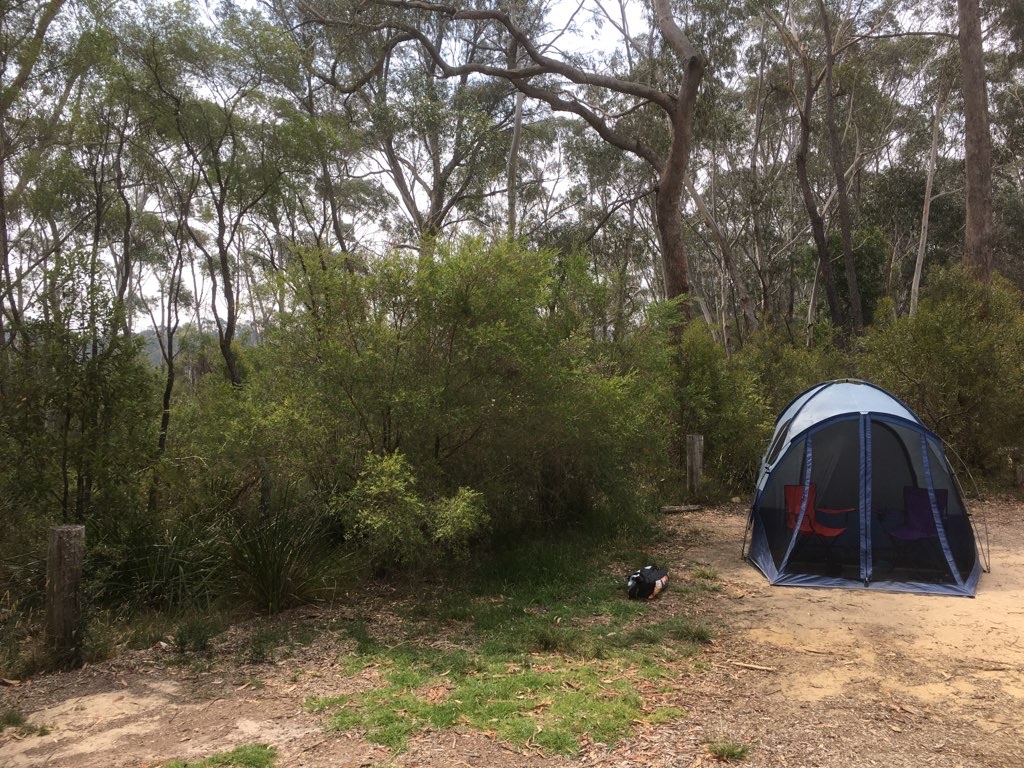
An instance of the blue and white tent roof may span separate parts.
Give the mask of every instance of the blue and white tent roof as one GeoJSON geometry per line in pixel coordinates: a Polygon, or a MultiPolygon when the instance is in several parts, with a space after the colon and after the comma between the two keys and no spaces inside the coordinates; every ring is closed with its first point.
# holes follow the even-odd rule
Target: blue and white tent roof
{"type": "Polygon", "coordinates": [[[891,415],[919,424],[920,420],[908,407],[886,391],[870,383],[854,379],[842,379],[822,383],[811,388],[794,399],[778,418],[768,450],[762,460],[761,477],[765,475],[777,458],[784,454],[784,449],[794,438],[815,425],[833,417],[848,414],[869,413],[891,415]]]}

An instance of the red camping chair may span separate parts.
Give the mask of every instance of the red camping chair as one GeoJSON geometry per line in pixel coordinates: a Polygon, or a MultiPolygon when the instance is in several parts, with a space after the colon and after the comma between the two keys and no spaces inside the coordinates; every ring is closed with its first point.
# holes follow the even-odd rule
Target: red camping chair
{"type": "MultiPolygon", "coordinates": [[[[805,514],[800,524],[799,533],[803,535],[810,535],[818,537],[826,541],[832,541],[846,531],[846,526],[838,527],[829,525],[822,522],[817,517],[819,513],[831,515],[845,515],[854,511],[855,508],[837,509],[815,507],[816,485],[812,482],[807,488],[807,500],[805,514]]],[[[786,485],[784,489],[787,513],[787,526],[791,529],[795,528],[798,520],[803,499],[804,485],[786,485]]]]}

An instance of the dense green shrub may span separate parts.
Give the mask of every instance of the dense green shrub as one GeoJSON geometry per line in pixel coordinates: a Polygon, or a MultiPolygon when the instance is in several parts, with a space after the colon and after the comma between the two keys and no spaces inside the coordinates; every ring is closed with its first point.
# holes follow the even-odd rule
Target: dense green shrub
{"type": "Polygon", "coordinates": [[[861,361],[862,374],[895,394],[910,406],[931,429],[941,436],[970,468],[990,477],[1006,470],[1006,451],[1021,451],[1024,420],[1024,300],[1018,290],[997,276],[989,286],[980,283],[961,267],[932,271],[916,315],[883,320],[866,336],[861,361]]]}
{"type": "MultiPolygon", "coordinates": [[[[483,528],[498,532],[526,525],[562,525],[586,518],[600,507],[636,505],[665,473],[670,397],[666,335],[655,322],[621,343],[598,341],[592,307],[598,294],[589,272],[558,268],[553,254],[466,241],[454,246],[435,244],[426,255],[393,254],[357,272],[329,260],[311,259],[291,275],[301,305],[281,319],[280,329],[252,357],[251,397],[262,412],[255,425],[273,419],[270,440],[257,440],[270,467],[302,473],[326,504],[350,510],[340,517],[346,530],[382,557],[386,551],[401,560],[414,550],[413,541],[443,553],[483,528]],[[386,484],[396,499],[386,505],[371,499],[386,484]]],[[[210,419],[195,419],[207,431],[210,419]]]]}
{"type": "Polygon", "coordinates": [[[711,497],[733,494],[752,487],[756,472],[756,465],[771,423],[771,416],[764,394],[759,390],[757,379],[746,368],[727,357],[724,350],[714,340],[703,321],[689,324],[682,335],[679,352],[681,364],[678,376],[678,400],[681,410],[681,423],[685,433],[703,434],[706,483],[705,493],[711,497]]]}
{"type": "Polygon", "coordinates": [[[98,519],[87,527],[87,573],[91,602],[97,606],[112,606],[127,615],[141,608],[169,610],[208,605],[224,581],[224,554],[212,515],[181,510],[177,515],[141,507],[114,518],[98,519]]]}
{"type": "MultiPolygon", "coordinates": [[[[886,290],[886,270],[888,263],[888,248],[884,234],[876,225],[854,231],[852,243],[858,291],[865,325],[870,325],[886,290]]],[[[851,309],[841,234],[833,231],[828,237],[828,248],[833,266],[836,296],[840,306],[841,316],[849,318],[851,309]]],[[[813,245],[809,245],[801,252],[797,268],[802,279],[810,283],[819,265],[817,250],[813,245]]],[[[819,274],[818,307],[819,314],[815,334],[818,339],[822,339],[822,330],[827,338],[834,332],[825,301],[825,289],[819,274]]],[[[805,312],[807,307],[805,303],[800,309],[805,312]]]]}
{"type": "Polygon", "coordinates": [[[823,335],[813,347],[792,343],[778,329],[766,328],[749,340],[736,357],[736,363],[754,377],[757,389],[764,397],[772,419],[795,397],[815,384],[832,379],[852,376],[855,372],[855,358],[851,355],[844,355],[828,337],[823,335]]]}
{"type": "Polygon", "coordinates": [[[64,331],[42,322],[36,328],[40,335],[30,347],[0,355],[0,378],[3,382],[0,409],[0,507],[0,538],[8,541],[21,535],[26,524],[53,522],[86,522],[94,516],[117,516],[136,503],[138,496],[137,474],[150,464],[156,444],[157,407],[155,377],[134,339],[116,336],[94,349],[84,333],[64,331]]]}
{"type": "Polygon", "coordinates": [[[378,566],[421,567],[471,553],[474,547],[516,531],[560,530],[578,523],[613,525],[622,513],[646,506],[668,469],[672,359],[667,330],[672,307],[652,308],[651,321],[614,341],[604,340],[602,290],[588,270],[547,253],[466,241],[454,246],[434,244],[419,257],[396,253],[353,270],[350,263],[319,254],[297,253],[288,279],[294,301],[259,346],[237,348],[244,385],[232,386],[215,368],[177,388],[165,455],[131,485],[137,501],[120,516],[94,525],[90,566],[99,602],[176,607],[209,599],[212,594],[239,594],[271,611],[311,593],[330,557],[357,549],[378,566]]]}
{"type": "Polygon", "coordinates": [[[417,565],[444,557],[447,561],[466,553],[469,544],[482,530],[486,522],[480,494],[468,488],[459,488],[453,496],[436,499],[423,499],[417,493],[412,469],[401,452],[382,456],[374,454],[368,456],[355,486],[340,503],[340,513],[353,537],[365,544],[374,560],[379,564],[417,565]]]}
{"type": "Polygon", "coordinates": [[[271,492],[267,505],[253,503],[254,499],[225,515],[221,520],[222,536],[230,568],[228,572],[234,594],[269,614],[275,614],[283,609],[312,600],[324,585],[324,577],[331,563],[325,537],[325,516],[321,511],[311,507],[308,499],[299,498],[287,484],[271,492]]]}
{"type": "Polygon", "coordinates": [[[684,432],[704,435],[706,485],[704,494],[713,498],[749,492],[753,488],[760,458],[763,454],[776,417],[792,398],[817,383],[851,373],[852,363],[844,363],[838,350],[826,337],[814,347],[793,344],[781,330],[768,327],[750,337],[742,348],[730,357],[714,340],[703,322],[697,321],[686,327],[681,339],[677,397],[684,432]]]}
{"type": "Polygon", "coordinates": [[[86,254],[73,252],[58,254],[46,269],[47,312],[21,318],[17,336],[7,327],[0,352],[0,633],[24,647],[8,654],[6,641],[0,649],[0,657],[33,657],[44,594],[48,528],[56,523],[84,523],[90,554],[106,545],[104,532],[135,515],[145,497],[147,475],[155,454],[158,405],[155,373],[141,352],[139,341],[123,333],[121,309],[90,270],[95,268],[86,254]]]}

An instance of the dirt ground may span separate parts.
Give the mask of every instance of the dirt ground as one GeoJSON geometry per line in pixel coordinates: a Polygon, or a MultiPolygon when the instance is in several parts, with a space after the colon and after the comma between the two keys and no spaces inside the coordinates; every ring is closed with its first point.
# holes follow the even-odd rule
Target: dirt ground
{"type": "MultiPolygon", "coordinates": [[[[160,646],[70,673],[44,676],[32,681],[6,681],[0,689],[0,708],[17,707],[33,725],[47,727],[46,736],[0,731],[0,767],[57,766],[88,768],[161,765],[174,758],[193,759],[254,742],[274,745],[284,766],[353,768],[379,765],[430,768],[443,766],[685,768],[718,764],[704,745],[718,739],[748,744],[750,768],[868,768],[1018,768],[1024,764],[1024,573],[1024,505],[1013,499],[974,504],[975,518],[988,524],[992,571],[983,575],[976,599],[769,587],[760,573],[738,558],[745,519],[741,505],[666,517],[662,557],[679,573],[704,564],[717,570],[722,590],[702,607],[720,631],[700,660],[700,671],[683,682],[675,702],[688,716],[668,724],[644,727],[612,748],[588,743],[575,759],[547,757],[534,750],[520,750],[471,729],[427,733],[413,740],[410,750],[397,756],[354,735],[327,732],[322,716],[303,711],[307,696],[341,693],[374,684],[372,671],[350,678],[340,669],[336,634],[324,633],[298,653],[270,665],[212,665],[208,670],[165,663],[171,651],[160,646]]],[[[311,608],[289,616],[295,622],[325,621],[345,608],[311,608]]],[[[670,589],[658,600],[656,612],[682,611],[684,600],[670,589]]]]}

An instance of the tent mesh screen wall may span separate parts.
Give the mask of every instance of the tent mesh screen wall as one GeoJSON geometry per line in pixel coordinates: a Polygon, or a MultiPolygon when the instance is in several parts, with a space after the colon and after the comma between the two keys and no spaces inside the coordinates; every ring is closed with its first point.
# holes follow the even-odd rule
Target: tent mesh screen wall
{"type": "Polygon", "coordinates": [[[766,455],[751,516],[752,536],[749,559],[775,584],[852,587],[945,594],[974,595],[980,568],[971,522],[938,439],[923,426],[904,405],[877,387],[856,381],[829,382],[802,395],[781,415],[778,428],[766,455]],[[864,402],[870,403],[871,411],[857,409],[864,402]]]}

